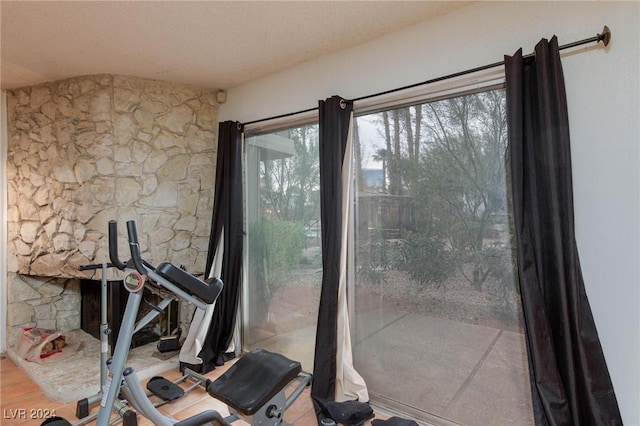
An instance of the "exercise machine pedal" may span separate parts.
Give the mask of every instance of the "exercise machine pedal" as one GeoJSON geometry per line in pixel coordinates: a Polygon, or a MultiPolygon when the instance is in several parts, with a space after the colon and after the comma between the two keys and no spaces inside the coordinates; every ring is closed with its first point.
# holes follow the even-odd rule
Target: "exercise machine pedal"
{"type": "Polygon", "coordinates": [[[125,426],[136,426],[138,425],[136,412],[131,410],[128,410],[122,414],[122,425],[125,426]]]}
{"type": "Polygon", "coordinates": [[[41,423],[41,426],[72,426],[72,424],[68,421],[63,418],[59,417],[52,417],[48,419],[41,423]]]}
{"type": "Polygon", "coordinates": [[[90,407],[90,403],[88,398],[83,398],[77,402],[76,409],[76,416],[78,419],[82,419],[89,416],[90,407]]]}
{"type": "Polygon", "coordinates": [[[157,396],[166,401],[172,401],[181,397],[184,395],[184,391],[181,387],[170,381],[164,378],[159,376],[155,376],[150,379],[147,384],[147,389],[152,393],[157,396]]]}

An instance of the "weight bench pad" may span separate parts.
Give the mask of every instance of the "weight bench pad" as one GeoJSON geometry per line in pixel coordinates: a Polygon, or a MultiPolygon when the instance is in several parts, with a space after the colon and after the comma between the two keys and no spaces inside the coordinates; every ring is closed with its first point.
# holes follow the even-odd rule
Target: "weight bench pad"
{"type": "Polygon", "coordinates": [[[186,292],[199,298],[207,304],[211,304],[216,300],[222,289],[222,283],[219,279],[215,278],[206,282],[202,281],[194,276],[179,268],[170,263],[163,263],[156,268],[156,272],[186,292]]]}
{"type": "Polygon", "coordinates": [[[220,400],[244,415],[249,416],[253,415],[290,382],[302,371],[300,363],[289,359],[281,354],[274,353],[261,349],[256,349],[244,355],[226,372],[208,386],[207,390],[210,395],[220,400]]]}

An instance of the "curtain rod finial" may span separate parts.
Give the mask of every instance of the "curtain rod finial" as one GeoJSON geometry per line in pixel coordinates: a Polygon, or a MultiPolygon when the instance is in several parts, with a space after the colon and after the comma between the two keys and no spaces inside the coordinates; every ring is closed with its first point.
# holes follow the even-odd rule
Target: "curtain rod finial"
{"type": "Polygon", "coordinates": [[[608,45],[611,39],[611,32],[608,26],[606,25],[605,25],[602,31],[598,36],[598,41],[602,41],[605,47],[608,45]]]}

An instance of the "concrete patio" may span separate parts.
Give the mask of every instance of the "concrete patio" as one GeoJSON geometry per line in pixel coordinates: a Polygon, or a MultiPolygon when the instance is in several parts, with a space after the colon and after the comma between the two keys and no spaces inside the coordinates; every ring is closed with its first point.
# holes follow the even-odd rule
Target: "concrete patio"
{"type": "MultiPolygon", "coordinates": [[[[398,403],[423,421],[434,416],[452,420],[456,423],[466,425],[534,425],[531,411],[529,383],[523,380],[527,373],[527,363],[524,336],[516,332],[403,312],[385,308],[359,314],[354,318],[358,336],[365,336],[352,343],[356,367],[365,377],[371,396],[398,408],[398,403]]],[[[253,345],[281,352],[302,361],[305,368],[312,369],[315,327],[309,327],[267,338],[253,345]]]]}

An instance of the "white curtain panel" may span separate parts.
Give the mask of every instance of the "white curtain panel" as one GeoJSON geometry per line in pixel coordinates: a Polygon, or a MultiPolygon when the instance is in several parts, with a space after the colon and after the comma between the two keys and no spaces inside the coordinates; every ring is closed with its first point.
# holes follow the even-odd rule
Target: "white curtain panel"
{"type": "MultiPolygon", "coordinates": [[[[187,336],[180,351],[179,360],[181,362],[193,365],[200,365],[204,361],[198,355],[203,347],[205,339],[208,333],[216,303],[211,304],[204,310],[197,308],[192,319],[187,336]]],[[[211,270],[208,278],[216,277],[220,277],[222,266],[222,262],[224,251],[224,228],[221,234],[216,249],[211,270]]]]}
{"type": "Polygon", "coordinates": [[[354,119],[352,112],[350,119],[350,123],[345,154],[342,165],[342,217],[340,271],[338,294],[337,343],[336,364],[336,378],[335,401],[357,400],[363,402],[370,401],[365,381],[355,369],[353,365],[347,294],[347,268],[348,234],[349,226],[353,223],[351,207],[351,202],[353,175],[352,161],[353,141],[352,131],[354,119]]]}

